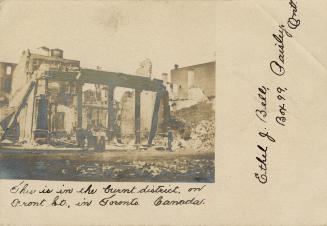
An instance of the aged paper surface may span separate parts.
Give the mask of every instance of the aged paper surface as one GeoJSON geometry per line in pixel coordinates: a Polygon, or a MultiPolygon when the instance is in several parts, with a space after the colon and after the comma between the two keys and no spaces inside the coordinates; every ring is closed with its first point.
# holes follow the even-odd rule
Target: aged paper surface
{"type": "Polygon", "coordinates": [[[324,12],[327,7],[326,1],[192,1],[188,2],[158,1],[0,1],[0,25],[2,32],[0,39],[1,112],[0,179],[0,225],[326,225],[327,221],[327,173],[325,147],[327,105],[324,100],[326,89],[327,20],[324,12]]]}

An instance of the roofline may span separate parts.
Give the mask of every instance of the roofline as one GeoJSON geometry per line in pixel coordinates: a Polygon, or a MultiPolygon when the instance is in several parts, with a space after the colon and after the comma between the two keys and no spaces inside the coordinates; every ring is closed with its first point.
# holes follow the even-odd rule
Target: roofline
{"type": "Polygon", "coordinates": [[[9,62],[4,62],[0,61],[0,64],[9,64],[17,66],[19,64],[15,63],[9,62]]]}
{"type": "Polygon", "coordinates": [[[192,67],[195,67],[203,65],[208,64],[216,63],[216,61],[212,61],[204,63],[193,65],[181,67],[176,68],[178,69],[175,68],[171,69],[171,71],[176,70],[184,69],[192,67]]]}
{"type": "Polygon", "coordinates": [[[37,58],[41,58],[55,60],[71,61],[77,62],[81,63],[80,62],[79,60],[75,60],[63,58],[60,58],[52,56],[48,56],[40,54],[35,53],[31,53],[31,57],[37,58]]]}

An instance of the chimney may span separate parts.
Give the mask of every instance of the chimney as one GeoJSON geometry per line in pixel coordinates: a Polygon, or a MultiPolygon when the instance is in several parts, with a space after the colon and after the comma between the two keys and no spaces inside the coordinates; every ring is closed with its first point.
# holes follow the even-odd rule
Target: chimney
{"type": "Polygon", "coordinates": [[[48,56],[50,56],[50,49],[44,46],[37,48],[37,53],[41,55],[48,56]]]}
{"type": "Polygon", "coordinates": [[[178,69],[179,65],[177,64],[174,65],[175,69],[178,69]]]}
{"type": "Polygon", "coordinates": [[[63,58],[63,50],[59,49],[51,49],[51,57],[62,58],[63,58]]]}

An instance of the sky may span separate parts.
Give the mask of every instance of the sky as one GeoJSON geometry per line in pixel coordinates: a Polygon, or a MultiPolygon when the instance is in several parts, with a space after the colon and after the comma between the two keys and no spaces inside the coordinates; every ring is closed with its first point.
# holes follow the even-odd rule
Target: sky
{"type": "Polygon", "coordinates": [[[168,73],[176,65],[185,66],[207,62],[215,60],[215,2],[173,2],[161,1],[157,2],[151,1],[83,1],[2,1],[0,7],[0,61],[17,62],[23,50],[46,46],[50,48],[60,48],[64,50],[64,58],[80,60],[83,68],[95,68],[99,65],[103,70],[135,74],[140,62],[147,58],[151,59],[153,67],[153,77],[158,77],[163,73],[168,73]]]}

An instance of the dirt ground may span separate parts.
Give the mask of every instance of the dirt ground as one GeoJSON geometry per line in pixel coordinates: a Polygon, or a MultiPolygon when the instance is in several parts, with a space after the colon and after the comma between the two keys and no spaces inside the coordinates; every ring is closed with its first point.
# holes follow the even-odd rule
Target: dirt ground
{"type": "Polygon", "coordinates": [[[99,181],[115,181],[128,182],[128,181],[141,182],[214,182],[214,152],[191,152],[185,151],[177,152],[173,152],[150,150],[137,151],[115,151],[100,153],[95,153],[91,151],[78,151],[66,153],[64,152],[59,153],[39,152],[40,153],[31,152],[24,154],[11,153],[8,151],[3,151],[0,155],[0,179],[22,179],[45,180],[99,181]]]}

